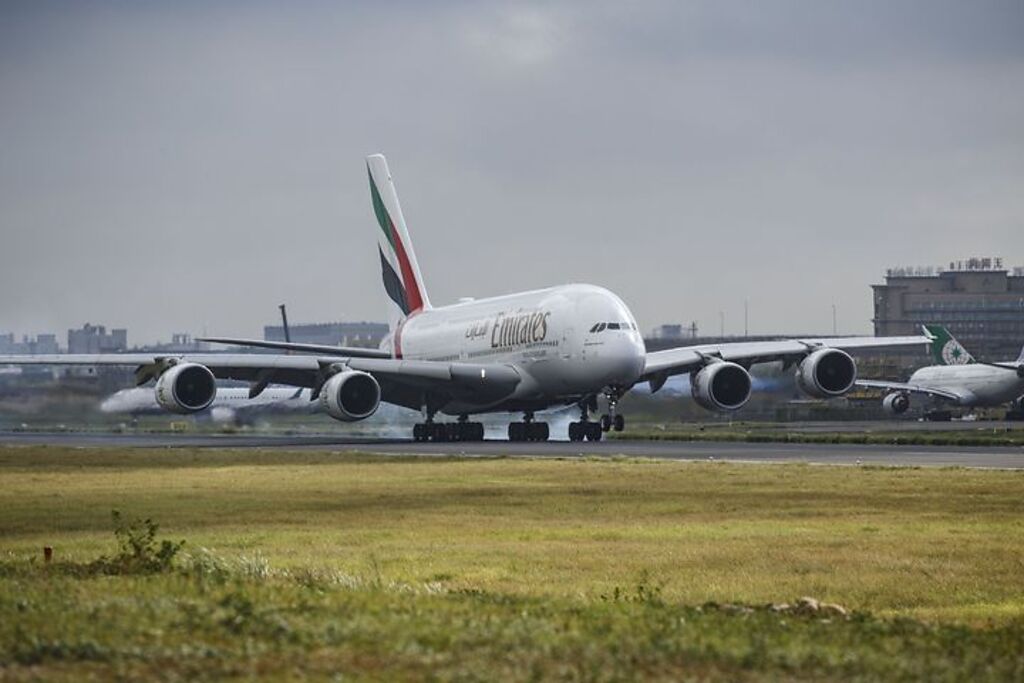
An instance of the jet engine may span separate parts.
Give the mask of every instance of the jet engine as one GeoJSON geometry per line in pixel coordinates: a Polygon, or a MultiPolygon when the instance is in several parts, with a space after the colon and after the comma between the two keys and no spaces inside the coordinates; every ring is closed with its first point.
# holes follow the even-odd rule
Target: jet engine
{"type": "Polygon", "coordinates": [[[204,410],[212,404],[216,395],[216,385],[213,373],[204,365],[193,363],[180,363],[166,370],[156,381],[155,392],[157,403],[164,409],[170,412],[180,414],[190,414],[204,410]]]}
{"type": "Polygon", "coordinates": [[[796,372],[796,383],[804,393],[815,398],[831,398],[844,395],[853,388],[857,375],[856,364],[849,354],[841,350],[832,348],[823,348],[815,351],[804,358],[799,365],[796,372]]]}
{"type": "Polygon", "coordinates": [[[907,393],[899,392],[895,392],[887,395],[883,398],[882,405],[885,412],[890,415],[900,415],[906,412],[910,406],[910,398],[907,393]]]}
{"type": "Polygon", "coordinates": [[[697,404],[708,410],[727,411],[737,410],[747,403],[751,394],[751,379],[749,373],[740,365],[730,362],[713,362],[691,375],[691,393],[697,404]]]}
{"type": "Polygon", "coordinates": [[[331,417],[339,421],[352,422],[367,418],[374,414],[378,407],[381,399],[381,388],[373,376],[365,372],[348,370],[331,376],[323,385],[320,395],[321,408],[331,417]]]}

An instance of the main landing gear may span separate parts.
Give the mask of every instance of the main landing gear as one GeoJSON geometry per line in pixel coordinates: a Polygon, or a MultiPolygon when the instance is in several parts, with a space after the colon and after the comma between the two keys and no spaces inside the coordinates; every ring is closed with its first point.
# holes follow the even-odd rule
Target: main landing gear
{"type": "Polygon", "coordinates": [[[484,427],[482,423],[468,421],[468,416],[461,416],[458,422],[452,423],[435,423],[431,414],[425,423],[417,423],[413,429],[414,440],[418,442],[471,442],[484,440],[484,427]]]}
{"type": "Polygon", "coordinates": [[[569,424],[569,441],[600,441],[604,433],[613,430],[617,432],[623,431],[625,427],[625,418],[617,412],[617,404],[623,392],[615,388],[608,388],[604,393],[608,406],[608,413],[602,415],[599,421],[591,422],[589,418],[590,412],[597,410],[597,396],[589,396],[580,403],[581,416],[580,421],[569,424]]]}
{"type": "Polygon", "coordinates": [[[548,440],[550,435],[549,425],[544,422],[534,422],[534,417],[532,412],[526,412],[523,422],[513,422],[509,424],[508,431],[508,435],[509,441],[514,442],[532,441],[539,442],[548,440]]]}
{"type": "Polygon", "coordinates": [[[568,434],[570,441],[579,442],[586,440],[593,441],[600,441],[603,435],[602,424],[598,422],[590,422],[589,417],[591,406],[595,401],[591,397],[580,403],[581,416],[580,421],[569,423],[568,434]]]}

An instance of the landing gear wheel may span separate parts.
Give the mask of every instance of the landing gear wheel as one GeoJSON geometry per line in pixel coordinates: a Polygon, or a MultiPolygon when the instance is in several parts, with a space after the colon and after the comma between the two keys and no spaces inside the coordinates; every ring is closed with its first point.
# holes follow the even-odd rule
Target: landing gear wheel
{"type": "Polygon", "coordinates": [[[413,435],[414,441],[419,442],[426,440],[425,431],[425,425],[422,423],[416,423],[413,428],[413,435]]]}
{"type": "Polygon", "coordinates": [[[569,424],[569,437],[570,441],[580,442],[585,440],[592,441],[601,441],[603,434],[601,422],[574,422],[569,424]]]}
{"type": "Polygon", "coordinates": [[[520,442],[525,440],[525,424],[520,422],[513,422],[509,424],[508,431],[508,438],[510,442],[520,442]]]}
{"type": "Polygon", "coordinates": [[[601,416],[601,425],[602,431],[607,432],[613,429],[617,432],[623,431],[625,424],[624,417],[617,412],[618,403],[624,392],[618,387],[613,386],[606,389],[604,393],[608,404],[608,414],[601,416]]]}
{"type": "Polygon", "coordinates": [[[431,426],[431,441],[436,442],[447,442],[447,434],[446,425],[441,423],[433,423],[431,426]]]}
{"type": "Polygon", "coordinates": [[[582,423],[576,422],[569,423],[568,432],[568,437],[571,442],[575,442],[582,441],[584,437],[583,436],[582,423]]]}
{"type": "Polygon", "coordinates": [[[476,422],[470,422],[467,418],[462,418],[457,422],[448,426],[450,430],[448,434],[450,441],[466,442],[483,441],[484,437],[484,428],[482,423],[476,422]]]}
{"type": "Polygon", "coordinates": [[[509,441],[515,442],[532,441],[530,442],[548,441],[550,434],[549,424],[542,422],[514,422],[509,424],[508,431],[509,441]]]}
{"type": "Polygon", "coordinates": [[[532,423],[527,423],[526,426],[527,436],[528,440],[538,442],[547,441],[549,437],[549,427],[547,423],[541,422],[534,422],[532,423]]]}

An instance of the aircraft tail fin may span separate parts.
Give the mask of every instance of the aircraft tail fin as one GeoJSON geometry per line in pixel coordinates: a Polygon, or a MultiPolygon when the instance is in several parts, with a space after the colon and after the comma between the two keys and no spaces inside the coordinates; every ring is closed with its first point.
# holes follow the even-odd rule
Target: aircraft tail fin
{"type": "Polygon", "coordinates": [[[936,365],[958,365],[974,363],[974,359],[971,355],[952,335],[944,325],[924,325],[925,334],[931,338],[931,354],[936,365]]]}
{"type": "Polygon", "coordinates": [[[399,326],[404,319],[420,311],[431,307],[401,209],[398,198],[385,157],[379,153],[366,157],[373,210],[379,227],[378,243],[384,288],[389,298],[391,333],[395,336],[399,326]]]}

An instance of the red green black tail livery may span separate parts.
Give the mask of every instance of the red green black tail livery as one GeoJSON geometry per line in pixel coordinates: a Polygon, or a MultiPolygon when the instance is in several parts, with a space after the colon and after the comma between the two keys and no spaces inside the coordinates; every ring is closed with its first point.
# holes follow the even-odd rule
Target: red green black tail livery
{"type": "Polygon", "coordinates": [[[372,155],[367,158],[367,164],[373,209],[381,232],[378,240],[383,282],[387,295],[398,309],[392,317],[394,326],[406,317],[430,306],[401,211],[386,161],[382,155],[372,155]]]}

